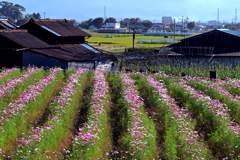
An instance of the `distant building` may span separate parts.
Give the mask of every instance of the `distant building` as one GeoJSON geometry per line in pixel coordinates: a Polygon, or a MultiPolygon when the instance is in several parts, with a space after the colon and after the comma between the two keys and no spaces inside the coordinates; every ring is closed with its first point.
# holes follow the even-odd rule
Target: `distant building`
{"type": "Polygon", "coordinates": [[[120,23],[106,23],[106,28],[110,28],[119,29],[120,27],[120,23]]]}
{"type": "Polygon", "coordinates": [[[208,25],[209,25],[213,26],[218,24],[219,23],[215,20],[210,20],[212,21],[208,21],[208,25]]]}
{"type": "Polygon", "coordinates": [[[119,31],[119,33],[127,33],[128,32],[127,28],[120,28],[119,31]]]}
{"type": "Polygon", "coordinates": [[[170,25],[169,24],[173,23],[172,17],[162,17],[162,23],[166,25],[170,25]]]}
{"type": "Polygon", "coordinates": [[[175,30],[178,31],[183,31],[183,25],[176,25],[176,26],[175,30]]]}
{"type": "Polygon", "coordinates": [[[152,30],[159,31],[164,30],[165,24],[161,23],[153,23],[153,26],[148,30],[150,31],[154,31],[152,30]]]}
{"type": "Polygon", "coordinates": [[[101,28],[97,31],[100,33],[119,33],[119,29],[111,28],[101,28]]]}

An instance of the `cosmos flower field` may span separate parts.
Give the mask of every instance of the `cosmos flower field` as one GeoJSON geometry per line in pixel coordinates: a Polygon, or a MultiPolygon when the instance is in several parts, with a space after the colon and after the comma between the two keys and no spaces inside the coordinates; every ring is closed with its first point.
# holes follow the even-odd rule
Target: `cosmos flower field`
{"type": "Polygon", "coordinates": [[[29,67],[21,71],[17,68],[7,69],[0,72],[0,159],[12,159],[16,160],[23,159],[87,159],[137,159],[141,160],[150,159],[239,159],[240,155],[240,132],[239,128],[240,118],[240,80],[236,79],[213,80],[202,77],[178,77],[161,73],[149,74],[120,72],[116,73],[106,73],[102,71],[88,71],[80,69],[72,69],[64,71],[59,68],[46,69],[29,67]]]}

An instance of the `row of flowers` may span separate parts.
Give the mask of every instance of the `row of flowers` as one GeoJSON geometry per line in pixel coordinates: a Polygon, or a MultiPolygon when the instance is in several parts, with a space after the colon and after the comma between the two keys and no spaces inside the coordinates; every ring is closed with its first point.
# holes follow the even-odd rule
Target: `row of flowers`
{"type": "MultiPolygon", "coordinates": [[[[69,129],[71,129],[72,125],[73,117],[72,117],[76,112],[75,108],[78,108],[78,104],[79,94],[81,94],[81,88],[82,74],[85,72],[81,69],[78,69],[75,74],[73,74],[68,78],[66,83],[62,89],[59,96],[54,97],[52,105],[50,107],[51,114],[49,114],[46,122],[36,127],[32,127],[32,131],[28,137],[20,137],[15,140],[19,142],[19,148],[14,157],[15,159],[20,158],[18,159],[27,158],[38,158],[43,157],[48,158],[52,157],[53,158],[58,158],[57,148],[62,141],[68,136],[62,132],[68,133],[69,129]]],[[[39,122],[35,122],[36,126],[39,122]]]]}
{"type": "Polygon", "coordinates": [[[20,69],[16,68],[10,68],[12,69],[7,69],[2,71],[1,73],[0,71],[0,79],[1,79],[7,76],[8,75],[9,75],[17,71],[20,71],[20,69]]]}
{"type": "Polygon", "coordinates": [[[111,144],[111,135],[110,131],[108,127],[108,119],[107,119],[110,103],[108,100],[108,84],[106,80],[105,81],[104,71],[100,70],[99,71],[95,71],[95,78],[94,83],[93,94],[91,98],[90,106],[88,110],[88,118],[87,122],[83,123],[76,135],[73,139],[72,143],[73,147],[72,150],[73,150],[70,156],[74,159],[79,158],[90,158],[94,159],[97,157],[108,157],[110,148],[108,144],[111,144]]]}
{"type": "Polygon", "coordinates": [[[45,77],[37,83],[34,84],[29,86],[28,89],[24,90],[17,100],[11,102],[5,110],[1,111],[0,128],[1,133],[0,136],[0,148],[4,148],[5,147],[7,143],[11,143],[11,138],[12,140],[15,136],[19,136],[15,133],[21,133],[21,130],[26,130],[29,125],[29,124],[26,123],[27,117],[34,118],[32,119],[37,118],[32,115],[33,114],[39,114],[39,110],[43,107],[44,107],[43,103],[45,103],[43,97],[45,97],[52,94],[48,91],[53,90],[54,85],[64,76],[60,68],[54,68],[56,69],[52,69],[50,75],[49,75],[45,77]],[[44,92],[48,92],[48,94],[46,93],[44,92]]]}
{"type": "Polygon", "coordinates": [[[125,152],[137,159],[144,159],[149,158],[152,156],[156,157],[156,152],[157,148],[156,141],[156,137],[155,126],[153,120],[149,119],[145,113],[144,110],[144,103],[142,99],[139,95],[136,87],[134,84],[134,80],[131,79],[128,75],[123,73],[124,74],[120,74],[122,81],[124,98],[128,107],[127,113],[128,117],[128,122],[127,129],[128,133],[124,136],[124,141],[125,149],[129,149],[125,152]]]}
{"type": "Polygon", "coordinates": [[[165,103],[165,110],[166,116],[165,120],[166,126],[165,130],[167,132],[165,140],[167,153],[170,159],[174,159],[179,155],[181,156],[177,158],[181,158],[188,159],[186,158],[195,159],[199,159],[206,158],[208,151],[207,147],[201,141],[203,135],[199,135],[197,131],[195,131],[195,126],[194,119],[191,118],[188,108],[184,107],[180,108],[176,103],[175,99],[170,97],[168,91],[165,87],[165,84],[163,80],[155,81],[156,77],[152,76],[148,76],[146,79],[148,83],[155,91],[159,96],[159,101],[165,103]]]}
{"type": "Polygon", "coordinates": [[[201,79],[195,78],[193,79],[186,79],[188,80],[190,85],[197,89],[202,91],[208,95],[212,95],[210,96],[214,99],[217,99],[224,103],[228,106],[229,109],[228,110],[233,119],[237,120],[235,121],[239,123],[240,123],[240,97],[237,95],[235,96],[231,94],[228,90],[234,90],[234,88],[238,89],[239,91],[239,82],[235,80],[227,79],[229,80],[220,80],[210,81],[206,79],[201,79]]]}
{"type": "Polygon", "coordinates": [[[191,103],[192,109],[195,113],[194,114],[198,117],[197,120],[203,120],[203,123],[212,124],[212,128],[209,128],[211,126],[204,126],[208,128],[208,132],[212,133],[209,135],[204,134],[211,137],[209,137],[210,144],[215,145],[210,147],[212,148],[220,148],[220,150],[226,150],[223,152],[228,152],[229,154],[225,156],[230,156],[230,157],[234,156],[236,158],[240,151],[238,148],[238,145],[240,142],[238,137],[240,137],[239,133],[240,133],[239,127],[237,123],[233,121],[231,121],[232,119],[228,113],[229,109],[227,105],[217,100],[212,99],[211,97],[205,94],[201,91],[199,91],[187,84],[185,80],[180,80],[180,82],[175,82],[176,88],[180,87],[182,90],[179,89],[179,92],[181,92],[183,98],[188,100],[191,103]],[[230,146],[226,147],[222,146],[224,143],[224,145],[228,144],[230,146]]]}
{"type": "Polygon", "coordinates": [[[0,98],[8,95],[12,93],[10,92],[13,92],[15,88],[16,87],[20,85],[23,85],[24,81],[33,75],[43,69],[39,68],[28,68],[27,72],[25,74],[21,75],[20,76],[13,79],[14,80],[6,81],[8,82],[4,85],[0,85],[0,98]]]}

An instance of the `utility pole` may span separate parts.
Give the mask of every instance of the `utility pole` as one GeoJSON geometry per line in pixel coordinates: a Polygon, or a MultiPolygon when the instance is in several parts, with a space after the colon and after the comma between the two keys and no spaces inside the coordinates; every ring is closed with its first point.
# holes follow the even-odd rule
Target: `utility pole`
{"type": "Polygon", "coordinates": [[[175,32],[176,28],[175,30],[176,23],[175,25],[175,18],[174,21],[174,45],[175,43],[175,32]]]}
{"type": "Polygon", "coordinates": [[[183,21],[183,14],[182,16],[182,32],[184,32],[184,28],[183,21]]]}
{"type": "Polygon", "coordinates": [[[134,50],[134,43],[135,37],[135,33],[133,31],[133,52],[134,50]]]}
{"type": "Polygon", "coordinates": [[[44,18],[45,20],[45,15],[46,13],[44,11],[44,18]]]}

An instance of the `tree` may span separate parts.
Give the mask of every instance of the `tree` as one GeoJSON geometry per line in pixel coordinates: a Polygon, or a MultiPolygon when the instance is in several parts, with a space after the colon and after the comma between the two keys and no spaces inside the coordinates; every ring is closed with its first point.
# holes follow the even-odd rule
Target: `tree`
{"type": "Polygon", "coordinates": [[[74,25],[72,26],[76,26],[76,20],[74,19],[70,19],[72,20],[68,20],[68,23],[74,25]]]}
{"type": "Polygon", "coordinates": [[[143,29],[142,27],[142,32],[147,32],[149,28],[145,27],[143,29]]]}
{"type": "Polygon", "coordinates": [[[236,26],[238,28],[240,28],[240,23],[237,23],[236,26]]]}
{"type": "Polygon", "coordinates": [[[127,22],[128,25],[130,20],[129,18],[125,18],[123,21],[127,22]]]}
{"type": "Polygon", "coordinates": [[[86,22],[88,21],[84,21],[82,22],[76,26],[82,29],[88,29],[89,27],[88,23],[86,22]]]}
{"type": "Polygon", "coordinates": [[[106,19],[105,22],[106,23],[116,23],[117,22],[115,18],[111,17],[110,17],[106,19]]]}
{"type": "Polygon", "coordinates": [[[169,28],[170,32],[173,31],[174,31],[174,24],[172,22],[170,25],[169,23],[169,28]]]}
{"type": "Polygon", "coordinates": [[[93,25],[98,28],[100,28],[102,26],[104,19],[101,17],[97,17],[99,18],[95,18],[93,21],[93,25]]]}
{"type": "Polygon", "coordinates": [[[133,26],[134,25],[139,25],[141,23],[141,19],[138,17],[136,18],[130,18],[129,20],[129,24],[133,26]]]}
{"type": "Polygon", "coordinates": [[[12,5],[14,4],[6,1],[2,1],[1,3],[0,1],[0,7],[1,5],[0,12],[1,14],[5,16],[9,17],[13,19],[18,19],[23,17],[22,11],[23,12],[27,11],[26,10],[24,7],[18,4],[12,5]]]}
{"type": "Polygon", "coordinates": [[[150,20],[145,20],[147,21],[142,22],[143,26],[149,29],[150,28],[154,25],[153,24],[150,20]]]}
{"type": "Polygon", "coordinates": [[[128,23],[126,21],[122,21],[121,19],[120,23],[120,27],[123,28],[127,27],[128,23]]]}
{"type": "Polygon", "coordinates": [[[32,19],[30,18],[37,19],[41,19],[41,17],[39,13],[35,13],[31,14],[26,14],[25,17],[27,19],[32,19]]]}
{"type": "Polygon", "coordinates": [[[130,28],[132,29],[131,30],[135,31],[139,29],[139,27],[138,26],[134,26],[130,28]]]}
{"type": "Polygon", "coordinates": [[[25,18],[20,18],[19,20],[18,18],[16,25],[20,26],[28,22],[29,19],[25,18]]]}
{"type": "Polygon", "coordinates": [[[191,30],[195,28],[195,23],[193,22],[189,22],[191,23],[187,23],[187,28],[191,30]]]}
{"type": "Polygon", "coordinates": [[[25,19],[31,20],[30,19],[34,16],[32,14],[27,14],[25,15],[25,19]]]}
{"type": "Polygon", "coordinates": [[[33,13],[32,18],[35,19],[41,19],[41,17],[39,13],[35,14],[37,13],[33,13]]]}
{"type": "Polygon", "coordinates": [[[225,28],[232,30],[235,30],[236,28],[237,27],[233,24],[227,24],[226,23],[225,28]]]}

